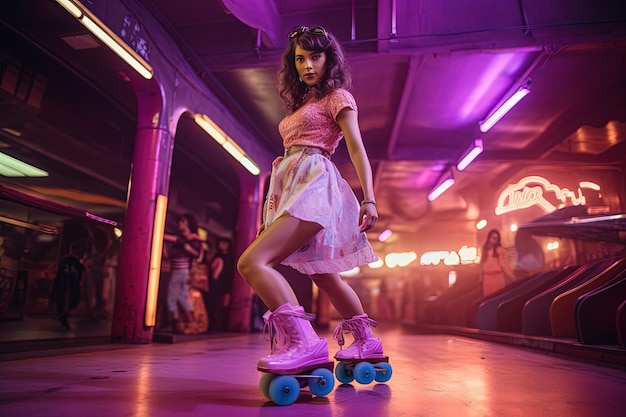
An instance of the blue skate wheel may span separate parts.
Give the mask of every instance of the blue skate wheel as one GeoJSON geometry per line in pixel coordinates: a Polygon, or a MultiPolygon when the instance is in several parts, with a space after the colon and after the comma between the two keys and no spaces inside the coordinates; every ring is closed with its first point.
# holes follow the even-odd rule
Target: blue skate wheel
{"type": "Polygon", "coordinates": [[[263,373],[259,381],[259,390],[261,394],[265,399],[270,400],[271,400],[271,398],[269,394],[269,386],[271,382],[276,376],[276,375],[269,373],[263,373]]]}
{"type": "Polygon", "coordinates": [[[354,380],[354,376],[350,373],[348,371],[346,364],[343,362],[339,362],[336,367],[335,370],[335,374],[337,378],[337,380],[343,384],[348,384],[354,380]]]}
{"type": "Polygon", "coordinates": [[[318,368],[311,373],[314,377],[309,379],[308,385],[311,393],[317,396],[325,396],[331,393],[334,387],[334,378],[333,374],[330,370],[323,368],[318,368]]]}
{"type": "Polygon", "coordinates": [[[270,382],[268,391],[270,399],[277,405],[289,405],[296,401],[300,392],[300,385],[297,379],[291,376],[281,375],[276,377],[270,382]]]}
{"type": "Polygon", "coordinates": [[[375,365],[376,370],[375,381],[380,382],[388,382],[392,375],[392,367],[389,363],[385,362],[380,362],[375,365]]]}
{"type": "Polygon", "coordinates": [[[368,384],[375,380],[374,379],[376,374],[376,370],[372,364],[368,362],[361,362],[355,365],[353,373],[356,381],[361,384],[368,384]]]}

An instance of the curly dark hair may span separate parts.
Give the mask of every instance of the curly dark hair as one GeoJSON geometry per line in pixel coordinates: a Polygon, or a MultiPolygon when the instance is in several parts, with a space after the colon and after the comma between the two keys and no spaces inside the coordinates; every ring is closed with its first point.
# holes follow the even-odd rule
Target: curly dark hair
{"type": "Polygon", "coordinates": [[[317,85],[315,89],[316,98],[320,99],[340,87],[351,91],[352,83],[350,67],[345,60],[343,48],[334,36],[328,31],[325,35],[317,33],[305,32],[290,41],[282,56],[282,67],[279,73],[279,79],[278,92],[287,109],[293,112],[303,104],[304,98],[310,89],[300,78],[295,66],[295,50],[297,45],[308,51],[324,52],[326,59],[326,73],[324,77],[317,85]]]}

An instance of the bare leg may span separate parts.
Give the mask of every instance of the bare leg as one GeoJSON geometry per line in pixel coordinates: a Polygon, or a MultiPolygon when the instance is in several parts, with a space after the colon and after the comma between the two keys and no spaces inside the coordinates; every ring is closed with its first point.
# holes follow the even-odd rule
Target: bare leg
{"type": "Polygon", "coordinates": [[[375,337],[372,332],[370,326],[377,323],[365,315],[361,302],[355,291],[336,274],[317,274],[310,277],[328,297],[343,318],[338,327],[340,333],[335,333],[335,337],[341,349],[335,354],[335,358],[340,359],[369,358],[380,358],[384,354],[381,340],[375,337]],[[342,349],[344,342],[344,336],[346,332],[352,333],[354,341],[348,348],[342,349]]]}
{"type": "Polygon", "coordinates": [[[352,318],[353,316],[365,314],[364,312],[361,301],[353,288],[343,281],[339,275],[335,273],[328,273],[324,274],[319,274],[311,275],[311,279],[316,283],[320,290],[327,294],[332,304],[343,318],[352,318]]]}
{"type": "Polygon", "coordinates": [[[289,303],[293,305],[299,305],[296,295],[287,281],[274,267],[309,241],[322,228],[319,224],[312,222],[306,222],[285,214],[275,221],[252,243],[240,257],[237,265],[240,273],[245,280],[257,293],[272,312],[285,303],[289,303]]]}

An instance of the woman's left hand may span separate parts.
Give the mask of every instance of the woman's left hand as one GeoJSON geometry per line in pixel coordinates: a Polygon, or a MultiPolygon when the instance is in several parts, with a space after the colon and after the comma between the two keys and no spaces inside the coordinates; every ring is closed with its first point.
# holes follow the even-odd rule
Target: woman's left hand
{"type": "Polygon", "coordinates": [[[358,229],[362,232],[368,231],[374,227],[378,218],[378,215],[375,204],[366,203],[360,207],[359,218],[362,219],[358,229]]]}

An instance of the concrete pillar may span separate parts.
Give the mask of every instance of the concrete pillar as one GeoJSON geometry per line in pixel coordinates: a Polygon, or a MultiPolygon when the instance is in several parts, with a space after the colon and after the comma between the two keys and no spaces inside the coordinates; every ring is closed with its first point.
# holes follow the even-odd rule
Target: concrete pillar
{"type": "Polygon", "coordinates": [[[167,195],[173,147],[173,135],[168,129],[161,126],[159,121],[164,119],[162,95],[154,92],[137,92],[138,106],[138,119],[128,196],[121,243],[115,301],[111,333],[112,341],[130,343],[152,343],[153,327],[144,327],[144,316],[146,304],[150,257],[156,200],[158,194],[167,195]]]}

